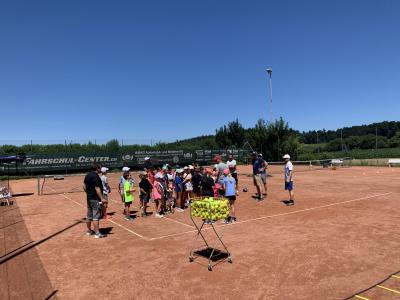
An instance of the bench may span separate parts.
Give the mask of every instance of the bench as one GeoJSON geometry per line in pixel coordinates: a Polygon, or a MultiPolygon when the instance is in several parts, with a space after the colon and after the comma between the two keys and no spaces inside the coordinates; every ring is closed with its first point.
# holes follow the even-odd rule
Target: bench
{"type": "Polygon", "coordinates": [[[343,164],[343,160],[337,159],[332,159],[331,161],[331,165],[334,166],[342,166],[343,164]]]}
{"type": "Polygon", "coordinates": [[[392,167],[393,165],[400,164],[400,159],[396,158],[397,159],[389,159],[388,162],[389,167],[392,167]]]}

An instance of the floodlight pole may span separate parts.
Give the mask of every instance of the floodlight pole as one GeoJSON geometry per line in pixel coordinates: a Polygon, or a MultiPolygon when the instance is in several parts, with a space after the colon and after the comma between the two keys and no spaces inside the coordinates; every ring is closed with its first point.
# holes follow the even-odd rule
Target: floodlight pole
{"type": "Polygon", "coordinates": [[[272,118],[272,68],[269,68],[266,70],[269,76],[269,108],[269,115],[270,123],[271,125],[273,121],[272,118]]]}

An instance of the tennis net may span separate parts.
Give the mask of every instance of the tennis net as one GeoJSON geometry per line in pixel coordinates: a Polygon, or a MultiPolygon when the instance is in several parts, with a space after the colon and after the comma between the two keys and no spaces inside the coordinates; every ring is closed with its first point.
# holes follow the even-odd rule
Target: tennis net
{"type": "MultiPolygon", "coordinates": [[[[347,167],[351,167],[351,158],[347,158],[328,159],[318,160],[296,161],[291,161],[294,167],[295,172],[302,172],[318,170],[327,169],[333,169],[347,167]]],[[[284,173],[285,162],[268,162],[268,168],[267,172],[271,174],[279,174],[284,173]]]]}

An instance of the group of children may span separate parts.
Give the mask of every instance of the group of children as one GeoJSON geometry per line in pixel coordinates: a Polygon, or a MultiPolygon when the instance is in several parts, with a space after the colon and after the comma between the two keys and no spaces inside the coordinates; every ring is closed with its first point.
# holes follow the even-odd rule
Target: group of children
{"type": "MultiPolygon", "coordinates": [[[[139,172],[139,176],[140,182],[136,184],[129,167],[124,167],[119,181],[118,188],[124,208],[124,218],[131,221],[130,208],[132,204],[135,192],[138,191],[139,195],[142,217],[148,217],[147,209],[149,202],[154,202],[155,206],[155,217],[161,218],[166,214],[182,211],[189,206],[190,200],[195,197],[224,197],[228,199],[230,204],[230,215],[223,223],[231,223],[236,221],[234,204],[238,193],[238,181],[236,167],[236,162],[231,154],[226,164],[222,162],[221,156],[217,155],[215,159],[216,164],[214,168],[208,167],[203,168],[196,164],[186,166],[182,168],[173,168],[167,164],[162,167],[153,167],[149,163],[145,164],[144,170],[139,172]]],[[[102,168],[102,176],[100,176],[103,184],[103,192],[106,198],[111,190],[109,186],[106,174],[108,168],[102,168]]],[[[105,206],[104,213],[105,219],[107,216],[105,206]]],[[[147,163],[150,158],[146,158],[147,163]]]]}
{"type": "MultiPolygon", "coordinates": [[[[147,209],[149,202],[154,202],[155,206],[155,217],[161,218],[166,214],[182,211],[188,207],[191,199],[201,197],[223,197],[229,200],[230,208],[230,213],[228,218],[223,221],[225,223],[236,223],[235,206],[236,197],[238,194],[238,179],[236,167],[236,162],[231,154],[225,164],[221,156],[217,155],[214,159],[216,164],[212,167],[207,167],[203,168],[196,164],[186,166],[182,168],[174,168],[166,164],[162,167],[153,167],[149,161],[147,157],[144,170],[139,172],[139,182],[137,186],[128,166],[121,169],[123,173],[119,181],[118,188],[124,208],[123,213],[126,220],[132,220],[130,212],[130,207],[134,199],[134,193],[138,190],[142,217],[148,217],[147,209]]],[[[267,195],[266,172],[268,165],[260,154],[253,153],[253,173],[254,183],[257,189],[257,194],[256,198],[260,201],[267,195]]],[[[293,182],[293,166],[290,161],[290,156],[286,154],[284,157],[285,163],[285,189],[289,191],[290,198],[288,205],[294,205],[293,182]]],[[[102,174],[100,177],[103,185],[103,194],[106,199],[111,191],[106,174],[108,169],[104,167],[100,169],[102,174]]],[[[108,218],[107,213],[107,205],[103,205],[103,212],[104,218],[108,218]]]]}

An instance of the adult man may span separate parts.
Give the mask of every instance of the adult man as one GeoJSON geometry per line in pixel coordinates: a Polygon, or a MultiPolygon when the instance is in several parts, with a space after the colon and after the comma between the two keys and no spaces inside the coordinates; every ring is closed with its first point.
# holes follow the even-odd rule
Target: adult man
{"type": "Polygon", "coordinates": [[[237,165],[236,160],[233,159],[233,155],[231,154],[229,154],[228,160],[226,164],[229,169],[230,173],[235,180],[236,182],[236,195],[240,194],[238,192],[239,189],[238,184],[238,177],[236,165],[237,165]]]}
{"type": "Polygon", "coordinates": [[[267,196],[267,173],[266,169],[268,168],[268,163],[263,159],[263,155],[260,153],[259,155],[258,153],[258,158],[262,160],[263,161],[261,171],[260,169],[260,174],[263,184],[264,189],[263,191],[263,195],[266,196],[267,196]]]}
{"type": "Polygon", "coordinates": [[[226,164],[222,162],[222,158],[221,155],[216,155],[214,158],[214,160],[216,163],[215,167],[216,171],[217,178],[217,182],[222,182],[223,178],[224,177],[223,172],[227,167],[227,165],[226,164]]]}
{"type": "Polygon", "coordinates": [[[290,199],[289,200],[287,203],[288,206],[290,206],[294,205],[294,201],[293,182],[293,165],[290,160],[290,156],[289,154],[285,154],[283,157],[283,158],[285,162],[285,169],[284,167],[285,175],[285,190],[288,190],[290,199]]]}
{"type": "Polygon", "coordinates": [[[145,157],[144,160],[144,170],[146,171],[152,168],[153,168],[153,166],[150,160],[150,157],[145,157]]]}
{"type": "Polygon", "coordinates": [[[261,172],[263,165],[264,161],[258,157],[256,152],[254,152],[252,153],[253,173],[253,182],[257,190],[257,195],[256,197],[257,201],[262,201],[264,198],[261,191],[261,188],[263,184],[260,172],[261,172]]]}
{"type": "Polygon", "coordinates": [[[94,235],[95,238],[102,238],[106,235],[101,234],[99,230],[99,221],[102,217],[102,203],[107,204],[107,200],[103,196],[103,187],[102,182],[98,174],[101,173],[101,166],[96,164],[92,166],[91,172],[86,175],[84,180],[84,184],[83,188],[86,193],[87,197],[87,235],[94,235]],[[93,223],[94,230],[91,229],[91,223],[93,223]]]}

